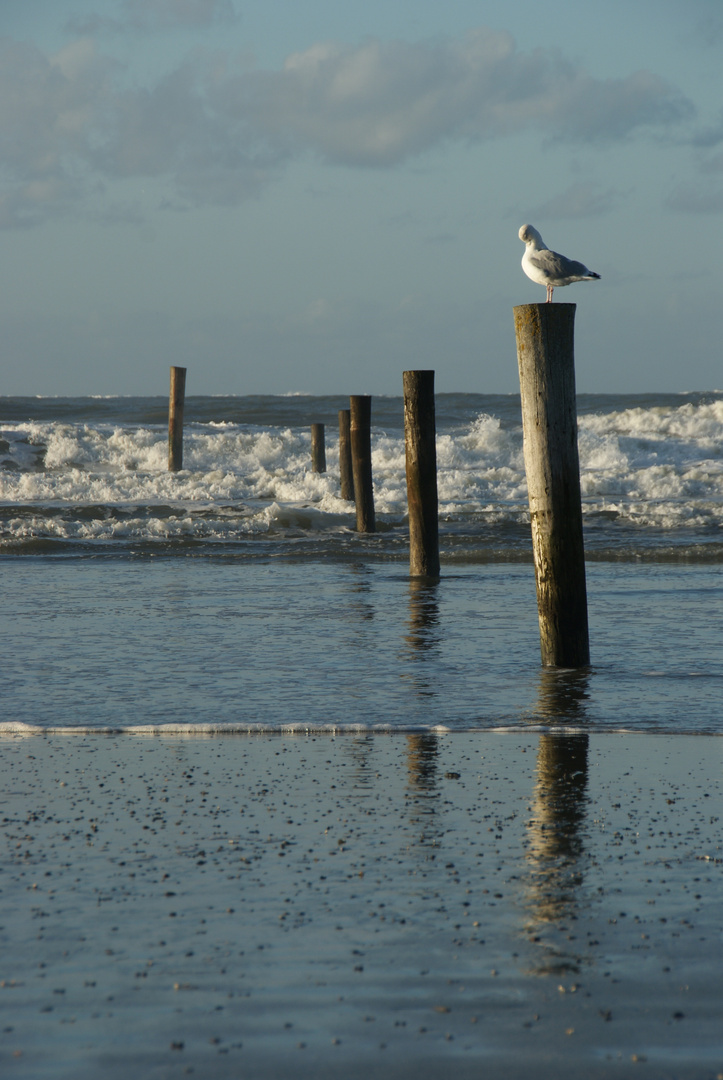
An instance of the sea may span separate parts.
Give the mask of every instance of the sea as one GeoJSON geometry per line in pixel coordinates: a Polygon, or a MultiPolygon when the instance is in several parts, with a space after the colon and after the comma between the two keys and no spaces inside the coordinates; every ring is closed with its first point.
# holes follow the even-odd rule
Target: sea
{"type": "Polygon", "coordinates": [[[578,396],[578,427],[592,666],[571,672],[541,666],[518,395],[438,394],[436,403],[441,579],[435,583],[409,578],[402,398],[382,395],[372,398],[372,461],[377,532],[356,533],[354,506],[339,494],[338,411],[350,406],[343,396],[193,396],[186,398],[183,471],[168,472],[168,400],[160,397],[0,397],[0,546],[2,689],[0,732],[93,732],[170,733],[545,730],[707,734],[723,732],[723,392],[578,396]],[[327,472],[311,472],[310,424],[325,423],[327,472]]]}

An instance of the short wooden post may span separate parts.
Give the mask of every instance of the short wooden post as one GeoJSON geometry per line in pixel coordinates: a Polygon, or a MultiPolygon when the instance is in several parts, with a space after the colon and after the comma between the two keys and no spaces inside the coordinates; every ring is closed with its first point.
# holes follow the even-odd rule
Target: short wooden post
{"type": "Polygon", "coordinates": [[[373,492],[371,452],[371,397],[366,395],[350,396],[350,429],[353,475],[356,509],[356,527],[358,532],[371,533],[376,531],[373,492]]]}
{"type": "Polygon", "coordinates": [[[173,366],[170,369],[169,422],[169,452],[168,469],[173,472],[180,471],[183,467],[183,429],[185,394],[186,368],[173,366]]]}
{"type": "Polygon", "coordinates": [[[440,574],[438,526],[438,507],[434,384],[434,370],[404,371],[403,376],[406,473],[410,544],[410,575],[438,579],[440,574]]]}
{"type": "Polygon", "coordinates": [[[325,443],[325,425],[322,423],[311,423],[311,448],[312,472],[317,473],[326,473],[325,443]]]}
{"type": "Polygon", "coordinates": [[[339,424],[339,460],[341,495],[344,500],[354,501],[354,488],[351,447],[350,424],[350,410],[339,410],[338,416],[339,424]]]}
{"type": "Polygon", "coordinates": [[[516,305],[514,312],[521,394],[525,465],[527,478],[537,590],[542,661],[543,665],[575,668],[590,664],[579,470],[574,365],[574,303],[516,305]]]}

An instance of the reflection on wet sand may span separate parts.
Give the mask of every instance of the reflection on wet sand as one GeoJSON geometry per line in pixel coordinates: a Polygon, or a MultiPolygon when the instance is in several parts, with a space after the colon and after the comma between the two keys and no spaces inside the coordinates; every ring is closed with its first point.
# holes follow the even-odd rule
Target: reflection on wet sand
{"type": "MultiPolygon", "coordinates": [[[[583,952],[572,943],[577,940],[574,929],[584,876],[588,765],[588,735],[558,733],[540,735],[531,818],[528,823],[527,888],[523,902],[528,914],[524,932],[541,950],[529,972],[539,975],[579,971],[586,958],[583,952]]],[[[589,672],[543,669],[540,678],[538,712],[564,723],[584,721],[589,672]]]]}
{"type": "Polygon", "coordinates": [[[437,817],[438,806],[441,795],[439,784],[438,761],[439,750],[438,737],[433,734],[415,734],[407,736],[407,757],[408,779],[405,801],[409,823],[419,830],[415,846],[425,853],[424,859],[435,859],[434,853],[429,853],[428,848],[436,848],[445,831],[437,817]]]}
{"type": "Polygon", "coordinates": [[[355,792],[368,794],[373,790],[375,780],[374,751],[374,736],[371,732],[361,735],[353,735],[348,738],[348,749],[351,767],[349,778],[355,792]]]}
{"type": "Polygon", "coordinates": [[[437,782],[437,760],[439,751],[437,735],[431,734],[416,734],[407,736],[408,744],[407,758],[410,788],[427,793],[434,792],[437,782]]]}

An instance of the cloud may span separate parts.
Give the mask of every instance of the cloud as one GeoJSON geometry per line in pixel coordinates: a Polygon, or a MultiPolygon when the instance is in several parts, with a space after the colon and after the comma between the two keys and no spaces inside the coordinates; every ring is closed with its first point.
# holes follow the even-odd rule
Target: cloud
{"type": "Polygon", "coordinates": [[[719,145],[723,140],[723,112],[722,110],[716,122],[695,132],[690,140],[692,145],[699,148],[706,149],[719,145]]]}
{"type": "MultiPolygon", "coordinates": [[[[666,126],[689,117],[694,108],[678,91],[659,77],[640,71],[624,79],[596,80],[565,60],[557,51],[537,49],[525,54],[518,51],[510,34],[479,28],[459,40],[443,40],[413,44],[369,39],[357,47],[327,42],[288,57],[282,72],[258,75],[250,108],[259,124],[278,136],[286,136],[336,162],[360,166],[391,166],[446,140],[484,140],[534,128],[554,139],[582,142],[604,142],[624,139],[640,128],[666,126]]],[[[227,89],[241,101],[250,89],[240,81],[227,89]]]]}
{"type": "MultiPolygon", "coordinates": [[[[326,42],[290,56],[280,71],[261,71],[242,66],[227,55],[197,50],[150,86],[129,85],[121,65],[99,52],[91,37],[79,38],[61,52],[48,57],[35,47],[6,40],[0,47],[0,148],[4,165],[0,185],[0,225],[28,225],[48,216],[71,212],[92,187],[127,178],[157,178],[167,186],[166,204],[234,204],[259,192],[293,156],[312,152],[328,162],[356,167],[390,168],[445,142],[477,142],[528,131],[537,146],[541,139],[605,145],[651,131],[662,131],[693,116],[693,106],[674,87],[652,74],[639,71],[623,79],[597,80],[553,50],[518,51],[511,35],[480,28],[463,37],[414,43],[369,39],[355,46],[326,42]]],[[[228,17],[232,5],[217,0],[126,0],[122,10],[126,24],[159,26],[228,17]]]]}
{"type": "Polygon", "coordinates": [[[49,207],[63,213],[81,199],[87,187],[89,163],[93,154],[92,139],[112,99],[111,84],[117,66],[114,61],[99,56],[88,39],[80,39],[49,58],[34,46],[5,40],[0,43],[0,159],[2,163],[0,194],[0,224],[29,225],[44,217],[49,207]]]}
{"type": "Polygon", "coordinates": [[[237,17],[231,0],[123,0],[122,8],[124,17],[131,26],[142,29],[156,26],[162,28],[177,26],[207,26],[216,23],[230,23],[236,21],[237,17]]]}
{"type": "Polygon", "coordinates": [[[697,214],[715,214],[723,212],[723,183],[721,179],[723,172],[723,152],[720,148],[723,141],[723,112],[716,124],[695,134],[689,141],[695,149],[693,164],[695,171],[694,177],[681,183],[670,193],[665,203],[666,207],[677,212],[697,214]]]}
{"type": "Polygon", "coordinates": [[[66,30],[82,36],[104,32],[119,33],[156,30],[166,30],[183,27],[200,28],[220,24],[229,25],[239,20],[231,0],[121,0],[119,17],[115,18],[96,15],[75,18],[66,23],[66,30]]]}
{"type": "Polygon", "coordinates": [[[715,6],[711,5],[704,15],[700,18],[697,24],[697,32],[706,45],[712,47],[716,47],[723,38],[723,13],[720,9],[720,5],[716,4],[715,6]]]}
{"type": "Polygon", "coordinates": [[[702,181],[693,181],[679,185],[671,194],[666,201],[666,207],[677,212],[697,214],[714,214],[723,213],[723,184],[702,181]]]}
{"type": "Polygon", "coordinates": [[[614,188],[601,189],[600,185],[593,182],[576,182],[559,194],[531,209],[529,216],[537,218],[561,219],[584,218],[604,215],[613,211],[624,196],[623,192],[614,188]]]}
{"type": "Polygon", "coordinates": [[[700,165],[701,172],[705,174],[711,174],[723,172],[723,153],[719,153],[703,160],[700,165]]]}
{"type": "Polygon", "coordinates": [[[104,175],[112,177],[169,177],[177,194],[197,204],[230,205],[255,194],[274,176],[280,165],[287,160],[289,151],[282,142],[269,140],[249,123],[243,112],[235,115],[210,104],[198,81],[196,68],[190,63],[182,66],[160,81],[152,90],[132,89],[119,94],[102,143],[94,152],[93,163],[104,175]]]}

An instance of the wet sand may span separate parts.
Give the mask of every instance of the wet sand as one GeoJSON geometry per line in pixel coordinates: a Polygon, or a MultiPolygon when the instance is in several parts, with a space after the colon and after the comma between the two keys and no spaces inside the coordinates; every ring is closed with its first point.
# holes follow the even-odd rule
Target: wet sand
{"type": "Polygon", "coordinates": [[[487,732],[438,736],[9,736],[2,739],[0,815],[6,851],[0,875],[0,1067],[6,1078],[280,1078],[595,1077],[723,1078],[723,858],[722,739],[708,736],[592,735],[487,732]]]}

